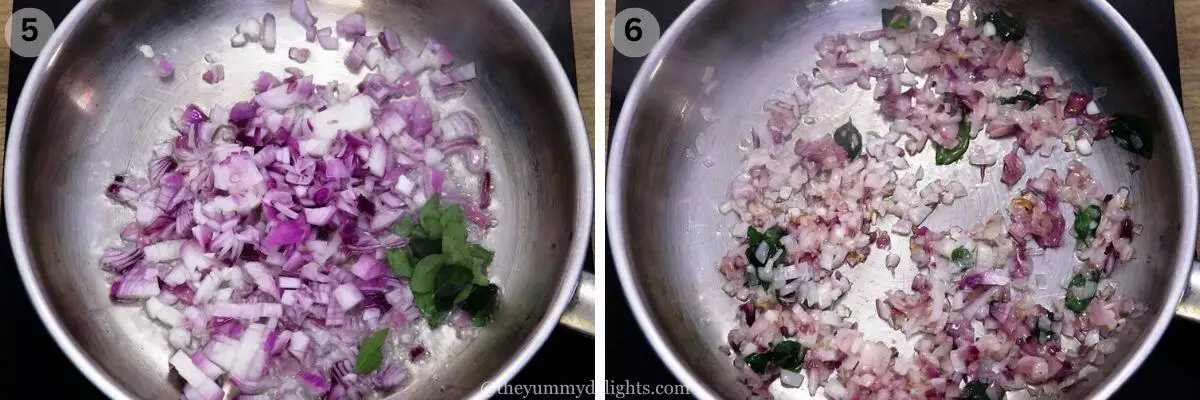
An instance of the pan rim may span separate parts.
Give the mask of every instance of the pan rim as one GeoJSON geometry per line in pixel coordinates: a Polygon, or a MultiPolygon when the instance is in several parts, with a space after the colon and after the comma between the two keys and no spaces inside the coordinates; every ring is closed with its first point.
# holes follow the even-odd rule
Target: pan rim
{"type": "MultiPolygon", "coordinates": [[[[487,398],[515,376],[545,343],[572,299],[582,273],[588,245],[593,208],[592,159],[582,112],[565,70],[544,37],[527,14],[512,1],[495,1],[499,11],[520,34],[519,38],[533,47],[533,56],[547,73],[554,95],[553,101],[564,115],[573,163],[576,199],[573,226],[563,275],[545,312],[537,322],[537,327],[523,339],[523,344],[493,375],[471,393],[469,398],[481,400],[487,398]]],[[[58,52],[85,17],[94,13],[101,0],[83,0],[72,9],[56,28],[35,63],[18,99],[12,121],[5,152],[3,197],[6,226],[14,258],[25,290],[41,321],[56,343],[76,368],[106,396],[116,399],[137,399],[134,395],[122,386],[85,351],[61,322],[60,316],[49,303],[29,251],[21,200],[20,184],[24,169],[21,152],[33,101],[39,97],[49,68],[57,60],[58,52]]]]}
{"type": "MultiPolygon", "coordinates": [[[[1163,111],[1168,117],[1172,145],[1176,148],[1174,163],[1181,170],[1182,186],[1178,188],[1182,207],[1181,233],[1174,256],[1177,261],[1162,307],[1151,320],[1152,325],[1144,331],[1136,346],[1086,398],[1093,399],[1109,398],[1134,373],[1157,344],[1175,314],[1176,307],[1182,299],[1193,264],[1198,214],[1197,172],[1194,166],[1195,156],[1181,106],[1162,68],[1141,37],[1111,5],[1102,0],[1079,0],[1096,12],[1116,30],[1134,54],[1138,55],[1138,63],[1154,82],[1153,92],[1166,105],[1163,111]]],[[[623,292],[638,324],[655,351],[675,376],[693,391],[692,395],[704,399],[718,399],[717,393],[686,364],[663,334],[665,330],[651,316],[648,302],[633,274],[634,266],[628,251],[629,247],[625,228],[624,199],[625,185],[623,171],[611,167],[623,165],[625,158],[625,150],[629,145],[635,111],[641,103],[643,93],[680,36],[694,25],[698,14],[717,0],[697,0],[688,6],[668,28],[642,64],[626,97],[614,131],[609,159],[610,173],[607,178],[606,211],[612,254],[623,292]]]]}

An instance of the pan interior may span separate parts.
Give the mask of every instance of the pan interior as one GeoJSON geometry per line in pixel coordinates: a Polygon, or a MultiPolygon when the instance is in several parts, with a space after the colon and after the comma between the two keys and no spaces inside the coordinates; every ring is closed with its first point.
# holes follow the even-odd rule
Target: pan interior
{"type": "MultiPolygon", "coordinates": [[[[29,266],[50,311],[82,353],[124,396],[136,398],[178,398],[181,382],[168,374],[170,349],[164,330],[145,316],[140,307],[115,305],[108,299],[108,275],[97,267],[102,249],[119,243],[118,230],[134,218],[131,211],[111,204],[102,193],[114,174],[130,171],[144,173],[153,146],[173,135],[167,122],[173,110],[193,101],[205,109],[218,102],[227,106],[252,96],[251,83],[260,70],[282,75],[284,67],[297,65],[319,81],[359,82],[341,63],[350,46],[343,40],[340,52],[329,52],[304,41],[304,28],[289,16],[290,1],[85,1],[89,8],[61,46],[52,49],[40,86],[21,102],[28,112],[24,125],[14,127],[23,139],[8,167],[15,168],[17,191],[7,199],[17,205],[15,247],[27,246],[29,266]],[[279,44],[272,54],[253,43],[237,50],[228,44],[237,24],[248,18],[260,18],[268,11],[277,16],[279,44]],[[150,44],[158,54],[169,54],[177,69],[174,79],[162,82],[155,74],[154,64],[137,53],[139,44],[150,44]],[[225,66],[227,79],[216,86],[202,83],[206,53],[225,66]],[[311,48],[313,57],[300,66],[288,59],[288,47],[311,48]]],[[[501,286],[503,302],[494,321],[474,338],[460,338],[447,328],[421,331],[430,358],[410,367],[409,383],[395,398],[461,398],[472,394],[532,345],[532,335],[545,327],[552,305],[578,273],[575,231],[583,206],[578,157],[583,157],[572,137],[583,133],[557,86],[558,65],[539,50],[539,38],[513,7],[500,1],[460,2],[365,0],[310,0],[320,26],[330,26],[342,16],[356,11],[365,14],[369,33],[388,25],[399,31],[408,48],[424,46],[425,37],[434,37],[453,48],[460,60],[475,61],[481,73],[464,99],[479,116],[495,184],[493,215],[499,223],[484,244],[497,251],[491,278],[501,286]]]]}
{"type": "MultiPolygon", "coordinates": [[[[625,240],[614,250],[625,254],[633,290],[641,296],[651,325],[685,369],[719,398],[746,397],[730,357],[718,350],[737,318],[736,301],[723,293],[724,279],[715,269],[722,256],[737,243],[728,234],[735,218],[721,215],[716,207],[728,198],[729,183],[740,171],[743,154],[738,144],[767,119],[761,105],[782,88],[794,88],[797,73],[809,73],[817,57],[814,46],[823,34],[878,29],[881,8],[895,6],[893,1],[801,2],[770,0],[752,7],[730,0],[707,1],[688,19],[681,19],[677,37],[667,36],[661,60],[653,59],[644,66],[639,96],[623,117],[629,125],[610,171],[618,176],[613,197],[620,206],[612,221],[625,240]],[[716,87],[701,81],[711,66],[716,87]]],[[[1171,313],[1183,282],[1179,266],[1190,263],[1183,250],[1189,193],[1193,178],[1181,172],[1193,168],[1185,128],[1174,123],[1174,98],[1152,79],[1152,59],[1144,59],[1117,27],[1086,2],[969,1],[963,16],[967,24],[974,10],[1004,9],[1024,20],[1033,49],[1032,65],[1057,67],[1082,93],[1090,93],[1094,85],[1110,89],[1102,104],[1106,110],[1138,114],[1150,120],[1158,134],[1154,158],[1147,161],[1117,147],[1111,140],[1101,141],[1090,158],[1058,150],[1052,157],[1027,159],[1027,177],[1053,165],[1062,174],[1068,161],[1078,158],[1088,164],[1107,192],[1123,186],[1130,188],[1134,219],[1145,226],[1134,244],[1137,256],[1114,276],[1123,292],[1147,304],[1149,312],[1125,326],[1118,349],[1097,375],[1073,388],[1068,397],[1085,397],[1106,380],[1104,376],[1125,365],[1142,342],[1158,338],[1149,330],[1163,313],[1171,313]],[[1132,161],[1142,168],[1133,173],[1126,164],[1132,161]]],[[[915,270],[908,258],[904,237],[892,250],[904,260],[894,276],[883,265],[887,252],[875,250],[863,265],[843,269],[855,285],[843,300],[868,339],[881,340],[911,354],[911,345],[877,318],[873,301],[889,289],[907,289],[915,270]]],[[[924,225],[939,231],[956,224],[969,229],[1002,208],[1013,192],[999,182],[999,166],[991,167],[981,184],[978,169],[965,163],[934,167],[931,149],[909,161],[934,178],[966,183],[971,195],[950,206],[939,207],[924,225]]],[[[888,130],[869,92],[853,88],[842,94],[827,87],[814,92],[812,131],[831,132],[850,116],[862,132],[888,130]]],[[[1043,297],[1062,296],[1058,284],[1078,262],[1068,250],[1050,252],[1034,262],[1035,273],[1046,273],[1050,288],[1043,297]]],[[[945,23],[945,1],[931,6],[913,0],[903,4],[945,23]]],[[[779,398],[809,398],[806,389],[783,389],[777,381],[771,389],[779,398]]],[[[1010,139],[982,143],[999,148],[1009,145],[1010,139]]],[[[1074,248],[1073,238],[1066,239],[1062,249],[1074,248]]]]}

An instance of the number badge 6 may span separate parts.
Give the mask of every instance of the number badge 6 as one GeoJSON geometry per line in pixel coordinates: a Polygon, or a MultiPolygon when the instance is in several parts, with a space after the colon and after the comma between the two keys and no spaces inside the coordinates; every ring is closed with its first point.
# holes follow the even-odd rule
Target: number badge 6
{"type": "Polygon", "coordinates": [[[620,54],[630,58],[638,58],[647,56],[660,37],[660,27],[656,18],[647,10],[640,8],[627,8],[618,13],[614,19],[610,31],[610,37],[614,47],[620,54]]]}

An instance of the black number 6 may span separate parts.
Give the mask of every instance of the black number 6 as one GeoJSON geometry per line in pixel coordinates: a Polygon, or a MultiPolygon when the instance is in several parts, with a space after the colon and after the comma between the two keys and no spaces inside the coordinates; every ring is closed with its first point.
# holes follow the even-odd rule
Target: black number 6
{"type": "Polygon", "coordinates": [[[632,18],[627,21],[625,28],[625,34],[627,38],[631,41],[638,41],[642,36],[642,28],[634,24],[640,24],[641,20],[640,18],[632,18]]]}
{"type": "Polygon", "coordinates": [[[22,28],[21,40],[22,39],[26,41],[31,41],[35,40],[38,36],[38,31],[36,25],[33,25],[37,22],[37,18],[22,18],[21,24],[22,28]]]}

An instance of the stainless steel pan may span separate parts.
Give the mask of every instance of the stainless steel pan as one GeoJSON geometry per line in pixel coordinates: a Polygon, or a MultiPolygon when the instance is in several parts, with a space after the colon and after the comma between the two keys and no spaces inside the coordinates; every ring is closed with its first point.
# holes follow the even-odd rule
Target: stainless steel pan
{"type": "MultiPolygon", "coordinates": [[[[179,397],[178,379],[169,379],[169,348],[162,332],[137,307],[115,306],[109,300],[105,273],[98,268],[98,250],[116,243],[118,229],[133,216],[106,201],[101,191],[114,172],[144,168],[153,145],[169,137],[165,122],[172,108],[192,102],[230,104],[249,95],[249,83],[260,69],[280,73],[289,64],[286,48],[304,42],[304,29],[289,17],[289,0],[251,1],[84,0],[63,21],[38,60],[17,104],[5,161],[4,198],[10,238],[24,284],[45,325],[72,361],[107,395],[114,398],[165,399],[179,397]],[[228,42],[236,23],[271,11],[277,15],[280,44],[272,55],[255,46],[231,50],[228,42]],[[170,54],[178,71],[173,81],[165,83],[155,77],[150,62],[136,53],[139,43],[170,54]],[[204,54],[212,54],[227,67],[226,84],[211,86],[201,82],[204,54]]],[[[551,333],[575,293],[588,241],[591,212],[590,153],[580,111],[563,69],[534,25],[511,1],[466,1],[309,0],[324,26],[353,11],[363,11],[373,31],[386,24],[397,29],[409,42],[433,35],[452,46],[462,59],[477,61],[482,75],[467,98],[481,117],[490,162],[495,171],[498,227],[485,243],[498,251],[493,274],[506,295],[495,322],[467,342],[444,333],[429,338],[431,359],[412,369],[411,383],[394,398],[484,398],[516,373],[551,333]]],[[[356,81],[340,62],[348,46],[338,55],[320,50],[301,68],[323,80],[356,81]]],[[[577,327],[590,326],[590,281],[587,277],[589,293],[573,305],[568,320],[577,327]]]]}
{"type": "MultiPolygon", "coordinates": [[[[716,211],[742,162],[737,143],[761,117],[763,102],[816,60],[814,44],[826,32],[877,29],[880,9],[894,5],[895,1],[698,0],[670,27],[642,66],[619,117],[611,152],[607,199],[609,232],[618,272],[636,318],[667,366],[701,398],[734,398],[746,396],[729,357],[717,350],[734,322],[736,302],[722,292],[723,278],[714,270],[721,256],[736,243],[728,236],[730,221],[716,211]],[[707,95],[701,79],[707,66],[713,66],[719,86],[707,95]],[[708,125],[699,111],[706,106],[715,110],[716,122],[708,125]]],[[[1072,390],[1070,398],[1103,398],[1111,395],[1145,358],[1176,314],[1196,320],[1198,300],[1188,295],[1200,292],[1200,273],[1192,272],[1197,215],[1197,179],[1192,148],[1181,109],[1162,71],[1141,39],[1106,1],[1093,0],[1025,1],[967,1],[964,22],[974,9],[1003,8],[1024,18],[1034,47],[1033,64],[1056,66],[1080,86],[1092,84],[1111,88],[1102,103],[1106,109],[1139,114],[1153,122],[1158,147],[1153,161],[1137,160],[1108,141],[1099,143],[1097,153],[1084,159],[1109,191],[1124,185],[1131,188],[1136,220],[1146,227],[1135,243],[1139,257],[1115,276],[1123,290],[1148,304],[1149,312],[1126,328],[1117,350],[1098,374],[1072,390]],[[1135,160],[1143,169],[1130,174],[1126,162],[1135,160]]],[[[854,287],[844,300],[863,329],[886,335],[871,303],[884,290],[908,286],[913,271],[892,277],[883,267],[884,254],[874,252],[868,262],[851,271],[854,287]]],[[[994,212],[1011,193],[1002,185],[984,185],[949,209],[938,209],[925,224],[936,229],[977,221],[994,212]]],[[[813,126],[831,131],[849,115],[862,122],[877,108],[866,95],[858,102],[814,102],[815,115],[828,115],[813,126]]],[[[924,170],[944,179],[979,182],[978,169],[966,165],[934,168],[931,156],[924,170]]],[[[1070,273],[1071,254],[1059,254],[1037,264],[1043,273],[1047,265],[1063,265],[1048,272],[1051,283],[1070,273]]],[[[948,0],[931,6],[915,0],[903,3],[943,22],[948,0]]],[[[1029,161],[1028,171],[1039,172],[1047,165],[1062,165],[1076,155],[1059,152],[1050,159],[1029,161]]],[[[808,398],[806,389],[778,392],[782,398],[808,398]]],[[[998,168],[989,169],[989,182],[997,181],[998,168]]],[[[886,131],[882,125],[859,128],[886,131]]]]}

